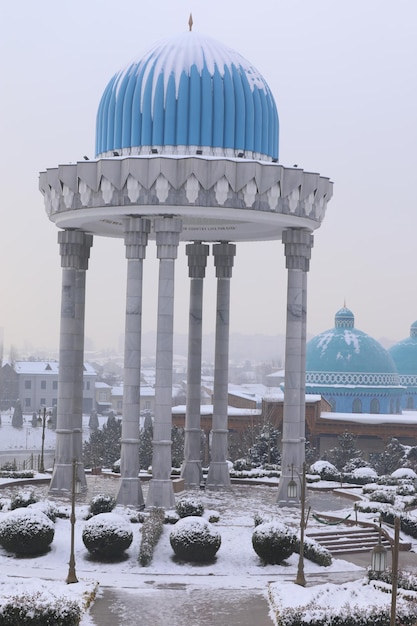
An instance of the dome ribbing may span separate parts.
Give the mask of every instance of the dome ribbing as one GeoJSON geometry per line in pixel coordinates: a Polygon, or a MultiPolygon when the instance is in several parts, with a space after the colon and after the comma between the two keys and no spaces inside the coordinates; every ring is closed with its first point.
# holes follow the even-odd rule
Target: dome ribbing
{"type": "Polygon", "coordinates": [[[114,151],[124,154],[148,154],[153,149],[166,154],[196,154],[197,149],[205,155],[239,156],[242,152],[247,158],[278,159],[278,140],[279,126],[276,104],[267,83],[256,69],[238,53],[219,42],[191,31],[158,43],[142,57],[114,75],[105,89],[98,108],[96,130],[96,157],[112,156],[114,151]]]}

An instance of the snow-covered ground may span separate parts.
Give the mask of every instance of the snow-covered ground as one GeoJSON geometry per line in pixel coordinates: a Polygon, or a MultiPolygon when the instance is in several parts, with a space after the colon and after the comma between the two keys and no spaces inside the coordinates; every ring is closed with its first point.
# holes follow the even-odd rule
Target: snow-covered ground
{"type": "MultiPolygon", "coordinates": [[[[220,520],[215,525],[221,536],[221,546],[214,562],[206,565],[194,565],[176,562],[169,540],[171,525],[165,525],[150,565],[143,568],[138,561],[140,538],[140,524],[132,524],[133,541],[124,558],[118,562],[105,563],[94,560],[85,549],[81,536],[91,496],[103,492],[116,494],[118,477],[90,477],[88,479],[89,492],[84,502],[77,501],[75,533],[75,560],[78,583],[67,585],[71,527],[69,519],[57,519],[55,523],[55,536],[49,552],[42,556],[17,558],[0,547],[0,565],[3,576],[0,587],[0,599],[33,591],[79,599],[82,606],[98,586],[137,590],[149,586],[149,581],[158,581],[160,585],[173,583],[191,588],[243,590],[251,591],[256,590],[270,598],[271,606],[284,603],[297,596],[298,602],[309,602],[317,596],[339,602],[342,590],[355,599],[357,606],[376,604],[381,599],[373,585],[363,585],[365,569],[345,560],[335,558],[331,566],[323,568],[305,559],[306,590],[294,585],[298,563],[298,555],[294,554],[281,566],[263,565],[252,548],[252,537],[255,514],[276,519],[298,529],[300,521],[299,508],[278,508],[276,504],[276,480],[267,485],[234,485],[231,492],[201,492],[197,494],[205,506],[206,516],[212,511],[218,511],[220,520]],[[343,584],[336,590],[331,586],[338,582],[343,584]]],[[[350,513],[354,518],[353,499],[342,500],[342,508],[338,495],[337,514],[341,519],[350,513]]],[[[0,516],[4,515],[12,492],[2,478],[0,494],[3,506],[0,516]]],[[[319,522],[310,515],[306,533],[323,528],[319,522]]],[[[86,608],[81,622],[82,626],[91,626],[95,623],[86,608]]],[[[34,487],[38,493],[47,496],[47,484],[34,487]]],[[[360,518],[373,521],[375,514],[361,514],[360,518]]],[[[128,510],[117,506],[117,512],[128,517],[128,510]]],[[[62,500],[59,504],[69,511],[70,503],[62,500]]],[[[336,485],[321,483],[313,487],[327,487],[336,485]]],[[[27,485],[20,487],[15,485],[12,489],[29,489],[27,485]]],[[[143,489],[146,500],[147,484],[144,480],[143,489]]],[[[7,433],[3,423],[0,435],[7,433]]],[[[361,488],[353,490],[360,494],[361,488]]],[[[7,442],[3,439],[3,449],[7,442]]]]}

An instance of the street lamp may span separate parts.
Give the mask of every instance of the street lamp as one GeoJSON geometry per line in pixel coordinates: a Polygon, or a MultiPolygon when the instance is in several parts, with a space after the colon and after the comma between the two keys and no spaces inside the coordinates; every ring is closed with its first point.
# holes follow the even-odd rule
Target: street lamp
{"type": "MultiPolygon", "coordinates": [[[[394,541],[392,545],[392,560],[391,583],[392,587],[391,594],[391,603],[390,626],[396,626],[396,607],[398,580],[398,568],[399,548],[400,526],[400,518],[396,515],[394,522],[394,541]]],[[[371,556],[371,569],[377,573],[382,573],[386,568],[386,559],[387,557],[385,548],[381,543],[381,520],[380,518],[379,540],[377,545],[372,549],[371,556]]]]}
{"type": "Polygon", "coordinates": [[[75,524],[76,520],[75,513],[75,498],[76,494],[79,490],[79,481],[77,481],[76,472],[76,460],[74,457],[73,462],[72,482],[71,497],[71,514],[70,518],[71,528],[70,554],[68,575],[66,581],[68,584],[73,583],[77,583],[78,581],[76,574],[75,565],[75,552],[74,548],[75,544],[75,524]]]}
{"type": "Polygon", "coordinates": [[[46,411],[46,407],[44,407],[43,410],[43,416],[42,414],[42,410],[40,407],[39,412],[39,416],[37,421],[39,426],[42,425],[42,435],[41,454],[39,466],[39,472],[41,473],[45,473],[44,462],[44,449],[45,435],[46,417],[47,413],[46,411]]]}
{"type": "Polygon", "coordinates": [[[302,587],[306,586],[306,581],[304,573],[304,533],[306,524],[305,520],[306,480],[306,464],[304,461],[302,468],[302,475],[300,475],[291,464],[291,481],[289,481],[287,488],[287,495],[288,499],[297,499],[297,484],[294,478],[294,471],[295,471],[299,480],[301,488],[301,494],[300,501],[301,507],[300,530],[300,542],[298,566],[296,578],[294,582],[302,587]]]}

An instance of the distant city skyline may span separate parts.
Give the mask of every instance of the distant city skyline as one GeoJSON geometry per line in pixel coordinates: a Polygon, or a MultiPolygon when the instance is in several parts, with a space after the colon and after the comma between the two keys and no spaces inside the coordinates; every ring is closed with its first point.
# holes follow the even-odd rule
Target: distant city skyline
{"type": "MultiPolygon", "coordinates": [[[[276,100],[280,121],[280,163],[318,172],[334,181],[334,195],[321,228],[316,232],[309,276],[308,331],[310,336],[332,327],[335,313],[345,303],[355,314],[355,326],[378,340],[398,341],[408,336],[411,323],[417,319],[417,264],[412,257],[417,221],[414,193],[417,93],[414,77],[417,46],[414,30],[417,6],[413,0],[349,0],[315,0],[259,0],[255,13],[252,3],[234,0],[205,2],[157,0],[144,6],[132,0],[120,0],[116,7],[110,0],[63,3],[47,0],[35,4],[25,0],[3,6],[0,49],[4,63],[0,126],[4,147],[0,156],[3,227],[0,231],[0,249],[2,253],[0,326],[4,329],[4,355],[27,344],[52,350],[58,347],[61,273],[56,227],[48,221],[38,187],[38,173],[47,168],[94,156],[95,114],[104,88],[114,72],[142,54],[157,40],[188,29],[188,13],[193,12],[194,28],[220,40],[250,60],[266,79],[276,100]]],[[[285,333],[286,272],[282,242],[238,244],[232,283],[231,333],[281,335],[285,333]]],[[[97,349],[118,349],[124,327],[126,260],[122,241],[95,238],[87,278],[86,335],[97,349]]],[[[156,330],[156,290],[158,267],[154,244],[150,242],[144,267],[143,332],[156,330]]],[[[176,270],[175,332],[187,333],[189,281],[185,253],[181,245],[176,270]]],[[[211,257],[205,283],[204,334],[214,331],[216,282],[211,257]]]]}

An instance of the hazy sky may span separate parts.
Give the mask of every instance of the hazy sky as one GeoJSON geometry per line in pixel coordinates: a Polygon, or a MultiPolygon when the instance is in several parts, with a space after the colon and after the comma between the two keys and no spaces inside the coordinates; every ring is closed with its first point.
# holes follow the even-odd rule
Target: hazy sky
{"type": "MultiPolygon", "coordinates": [[[[408,336],[411,323],[417,318],[417,208],[416,204],[417,88],[417,2],[413,0],[155,0],[24,0],[14,2],[3,0],[0,27],[1,89],[0,120],[1,226],[0,230],[1,276],[0,326],[4,327],[6,350],[10,344],[58,347],[61,274],[56,228],[47,218],[38,185],[38,173],[47,168],[82,159],[84,154],[94,158],[95,116],[103,90],[114,73],[147,50],[157,40],[186,30],[190,10],[194,19],[194,28],[231,46],[252,62],[266,79],[276,99],[280,120],[280,163],[329,176],[334,182],[334,195],[321,228],[316,231],[309,278],[308,332],[314,334],[333,326],[335,312],[346,302],[355,314],[356,326],[374,337],[398,340],[408,336]]],[[[231,332],[285,333],[286,275],[282,242],[238,244],[232,285],[231,332]]],[[[123,241],[95,238],[87,278],[86,334],[97,348],[117,346],[124,327],[126,262],[123,241]]],[[[155,330],[157,265],[154,244],[149,244],[145,266],[143,331],[155,330]]],[[[176,331],[187,333],[189,284],[184,247],[180,247],[176,273],[176,331]]],[[[205,283],[205,334],[214,329],[215,282],[212,258],[205,283]]]]}

